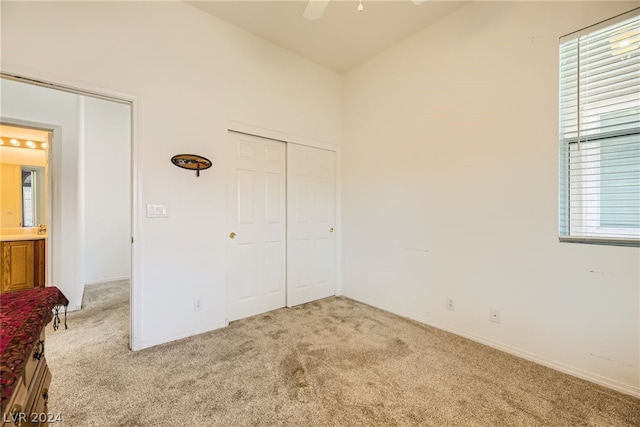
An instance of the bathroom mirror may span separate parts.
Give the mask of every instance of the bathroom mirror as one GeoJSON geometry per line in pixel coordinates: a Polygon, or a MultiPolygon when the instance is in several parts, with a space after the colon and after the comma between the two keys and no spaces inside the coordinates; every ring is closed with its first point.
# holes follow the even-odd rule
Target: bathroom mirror
{"type": "Polygon", "coordinates": [[[36,227],[40,224],[47,224],[47,169],[49,132],[0,125],[0,229],[36,227]]]}
{"type": "Polygon", "coordinates": [[[46,224],[46,211],[45,207],[46,203],[45,194],[46,194],[45,177],[45,167],[27,165],[21,167],[21,177],[22,221],[21,227],[36,227],[40,224],[46,224]]]}

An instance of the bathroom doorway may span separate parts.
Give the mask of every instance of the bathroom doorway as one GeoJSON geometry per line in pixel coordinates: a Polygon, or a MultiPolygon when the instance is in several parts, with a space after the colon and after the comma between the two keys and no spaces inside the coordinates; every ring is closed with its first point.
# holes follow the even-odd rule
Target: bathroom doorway
{"type": "MultiPolygon", "coordinates": [[[[44,87],[35,82],[13,76],[6,78],[0,79],[3,109],[0,123],[18,125],[49,131],[51,135],[48,153],[48,164],[45,175],[49,177],[48,196],[50,202],[47,216],[50,272],[47,284],[59,287],[70,301],[69,310],[81,310],[86,285],[126,281],[130,292],[133,265],[132,256],[133,226],[132,187],[132,102],[51,85],[44,87]]],[[[38,170],[34,168],[32,178],[38,176],[38,170]]],[[[129,336],[131,337],[131,321],[129,321],[129,336]]]]}

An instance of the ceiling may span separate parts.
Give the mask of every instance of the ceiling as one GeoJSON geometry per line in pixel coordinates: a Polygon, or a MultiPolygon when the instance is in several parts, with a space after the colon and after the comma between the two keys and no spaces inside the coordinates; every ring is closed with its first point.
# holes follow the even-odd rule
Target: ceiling
{"type": "Polygon", "coordinates": [[[308,59],[342,74],[423,28],[433,23],[470,2],[453,0],[441,1],[428,0],[416,6],[411,0],[362,0],[364,11],[357,12],[358,0],[331,0],[321,19],[311,21],[302,17],[307,4],[306,0],[275,1],[271,0],[251,0],[217,1],[197,0],[186,2],[195,7],[308,59]]]}

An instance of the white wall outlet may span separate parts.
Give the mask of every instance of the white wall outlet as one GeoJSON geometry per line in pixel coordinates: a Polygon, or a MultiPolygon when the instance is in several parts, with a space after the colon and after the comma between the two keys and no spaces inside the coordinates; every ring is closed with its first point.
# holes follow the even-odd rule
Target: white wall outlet
{"type": "Polygon", "coordinates": [[[202,310],[202,300],[200,299],[195,299],[194,302],[194,311],[198,311],[202,310]]]}
{"type": "Polygon", "coordinates": [[[447,296],[446,302],[446,306],[448,310],[455,311],[455,303],[453,299],[448,297],[447,296]]]}
{"type": "Polygon", "coordinates": [[[497,323],[501,323],[500,311],[496,309],[492,308],[490,310],[490,316],[489,320],[492,322],[497,323]]]}

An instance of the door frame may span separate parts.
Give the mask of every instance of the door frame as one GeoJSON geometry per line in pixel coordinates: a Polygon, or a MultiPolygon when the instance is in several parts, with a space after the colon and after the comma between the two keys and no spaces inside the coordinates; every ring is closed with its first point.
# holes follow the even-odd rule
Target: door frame
{"type": "MultiPolygon", "coordinates": [[[[138,96],[121,92],[109,91],[104,88],[75,83],[68,84],[60,81],[53,81],[31,76],[0,71],[0,78],[14,81],[35,86],[39,86],[89,97],[97,98],[129,105],[131,110],[130,125],[130,212],[131,243],[130,302],[129,348],[135,351],[143,348],[142,343],[142,321],[141,317],[142,307],[141,289],[142,279],[140,245],[134,243],[138,242],[140,215],[143,210],[138,204],[139,197],[141,192],[139,175],[140,171],[138,151],[139,147],[138,124],[140,101],[138,96]]],[[[51,223],[50,230],[54,238],[61,225],[60,176],[62,159],[59,150],[51,152],[53,156],[52,160],[54,171],[49,171],[50,206],[49,219],[51,223]]],[[[52,145],[59,147],[61,143],[61,126],[40,124],[40,129],[52,131],[52,145]]],[[[47,252],[48,259],[52,259],[54,242],[50,238],[51,243],[47,252]]],[[[3,122],[29,123],[23,120],[3,118],[3,122]]],[[[84,250],[83,239],[79,239],[78,248],[82,254],[84,250]]],[[[78,265],[76,275],[80,278],[82,271],[82,265],[78,265]]],[[[52,271],[54,265],[51,265],[48,274],[52,271]]],[[[83,286],[78,279],[78,287],[83,286]]],[[[80,296],[83,289],[78,289],[80,296]]]]}
{"type": "Polygon", "coordinates": [[[59,243],[59,239],[54,239],[56,231],[60,229],[61,208],[61,202],[59,198],[60,192],[56,185],[61,182],[61,157],[55,147],[59,146],[61,142],[61,126],[40,122],[36,122],[15,118],[0,116],[0,124],[22,128],[33,129],[49,132],[50,137],[48,142],[49,146],[47,151],[46,184],[47,195],[46,200],[46,224],[47,228],[46,249],[46,260],[50,260],[46,263],[46,283],[52,284],[54,267],[52,254],[54,253],[53,245],[54,241],[59,243]]]}

